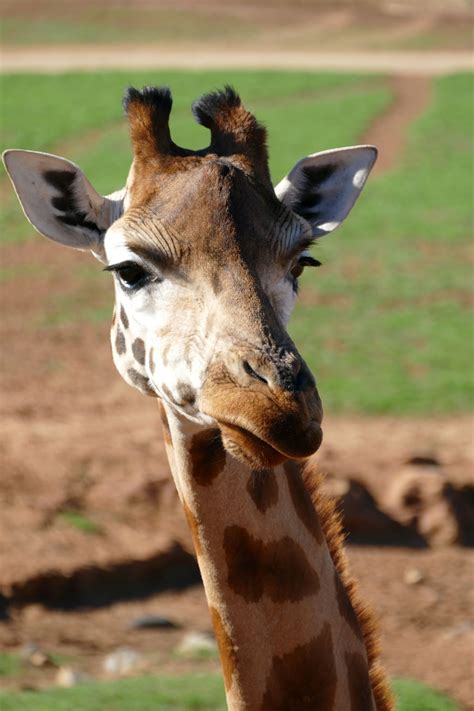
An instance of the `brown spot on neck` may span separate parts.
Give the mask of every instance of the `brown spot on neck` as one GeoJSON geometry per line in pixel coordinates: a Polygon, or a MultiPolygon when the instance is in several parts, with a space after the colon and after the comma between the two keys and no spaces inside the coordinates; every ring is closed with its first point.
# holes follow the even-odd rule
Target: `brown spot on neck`
{"type": "Polygon", "coordinates": [[[304,551],[297,543],[287,536],[275,541],[267,543],[253,537],[241,526],[228,526],[224,532],[224,547],[228,571],[227,581],[231,589],[248,602],[258,602],[263,595],[267,595],[273,602],[294,602],[317,593],[320,587],[319,576],[308,560],[304,551]]]}
{"type": "Polygon", "coordinates": [[[295,510],[300,519],[307,529],[315,539],[318,544],[323,543],[323,536],[316,511],[310,496],[305,486],[302,475],[298,466],[295,462],[289,461],[284,466],[286,476],[290,493],[295,510]]]}
{"type": "Polygon", "coordinates": [[[370,672],[370,678],[376,703],[377,711],[394,711],[394,702],[390,687],[384,670],[380,661],[378,627],[370,608],[365,601],[361,599],[356,582],[350,573],[343,546],[344,538],[340,512],[336,510],[335,502],[322,494],[322,476],[316,473],[310,460],[304,470],[304,483],[310,494],[318,515],[334,566],[346,590],[360,625],[366,650],[370,672]]]}
{"type": "Polygon", "coordinates": [[[336,670],[332,638],[330,627],[326,621],[319,635],[303,645],[299,645],[291,652],[273,658],[271,670],[267,678],[266,688],[260,709],[266,711],[333,711],[337,684],[336,670]]]}
{"type": "Polygon", "coordinates": [[[368,663],[360,653],[349,653],[345,652],[345,658],[347,666],[350,707],[350,711],[373,711],[375,707],[369,676],[368,663]]]}
{"type": "Polygon", "coordinates": [[[249,476],[246,488],[256,506],[261,513],[265,513],[267,509],[275,505],[278,500],[278,485],[274,471],[269,469],[262,470],[251,470],[249,476]]]}
{"type": "Polygon", "coordinates": [[[228,691],[232,685],[233,676],[237,665],[236,658],[236,650],[231,638],[226,629],[219,613],[214,607],[210,606],[209,608],[218,646],[223,673],[225,689],[228,691]]]}
{"type": "Polygon", "coordinates": [[[203,486],[209,486],[224,468],[226,459],[226,455],[222,443],[220,431],[216,427],[199,432],[192,437],[189,453],[190,455],[192,471],[192,476],[197,483],[203,486]]]}

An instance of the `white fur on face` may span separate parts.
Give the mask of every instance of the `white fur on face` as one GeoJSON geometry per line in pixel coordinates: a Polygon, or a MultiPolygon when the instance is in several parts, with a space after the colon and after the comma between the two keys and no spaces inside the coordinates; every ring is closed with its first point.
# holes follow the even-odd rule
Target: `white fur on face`
{"type": "MultiPolygon", "coordinates": [[[[226,328],[225,314],[221,314],[222,302],[205,283],[171,277],[146,285],[136,291],[123,288],[115,275],[117,325],[126,343],[119,354],[116,347],[117,329],[112,331],[112,345],[115,365],[126,382],[144,392],[130,374],[137,371],[157,395],[183,415],[202,424],[212,424],[212,420],[199,412],[199,394],[203,387],[208,369],[217,355],[233,350],[232,331],[226,328]],[[134,346],[138,341],[144,344],[145,356],[144,364],[137,362],[134,353],[134,346]],[[122,308],[126,312],[127,328],[119,321],[122,308]]],[[[261,276],[261,283],[281,323],[286,326],[294,306],[296,297],[291,280],[280,265],[269,264],[261,276]]],[[[129,248],[119,225],[114,225],[104,238],[108,265],[133,261],[147,268],[146,262],[129,248]]]]}

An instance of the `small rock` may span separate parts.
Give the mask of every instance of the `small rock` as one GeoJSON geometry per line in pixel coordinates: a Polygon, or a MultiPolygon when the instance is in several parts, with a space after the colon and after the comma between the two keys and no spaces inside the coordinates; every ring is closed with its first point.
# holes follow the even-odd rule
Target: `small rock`
{"type": "Polygon", "coordinates": [[[28,642],[23,645],[20,651],[20,656],[23,661],[28,662],[32,654],[36,652],[39,648],[38,645],[32,642],[28,642]]]}
{"type": "Polygon", "coordinates": [[[38,604],[31,604],[24,607],[21,612],[21,616],[22,622],[28,625],[33,623],[40,619],[44,616],[44,607],[38,604]]]}
{"type": "Polygon", "coordinates": [[[193,631],[185,635],[175,650],[178,655],[183,657],[196,659],[213,657],[218,655],[216,642],[212,635],[204,632],[193,631]]]}
{"type": "Polygon", "coordinates": [[[29,659],[29,663],[36,667],[42,667],[46,666],[51,663],[51,662],[47,654],[46,654],[40,649],[31,654],[29,659]]]}
{"type": "Polygon", "coordinates": [[[28,663],[35,667],[39,668],[47,666],[56,666],[50,656],[34,643],[27,643],[21,650],[20,655],[24,662],[28,663]]]}
{"type": "Polygon", "coordinates": [[[126,647],[121,647],[116,650],[105,657],[103,664],[104,671],[112,675],[125,675],[137,669],[143,662],[143,656],[133,649],[126,647]]]}
{"type": "Polygon", "coordinates": [[[179,629],[181,625],[165,617],[154,615],[144,615],[131,621],[129,625],[129,629],[179,629]]]}
{"type": "Polygon", "coordinates": [[[424,581],[424,575],[419,569],[415,568],[407,568],[404,573],[404,582],[410,586],[419,584],[424,581]]]}
{"type": "Polygon", "coordinates": [[[93,680],[91,676],[84,673],[71,667],[60,667],[56,675],[55,680],[56,685],[65,688],[70,688],[78,684],[93,680]]]}

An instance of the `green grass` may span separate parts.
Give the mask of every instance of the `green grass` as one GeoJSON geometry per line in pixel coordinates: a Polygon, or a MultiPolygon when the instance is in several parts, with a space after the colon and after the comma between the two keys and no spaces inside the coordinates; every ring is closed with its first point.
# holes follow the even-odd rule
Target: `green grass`
{"type": "MultiPolygon", "coordinates": [[[[146,72],[75,73],[52,75],[0,75],[0,94],[2,98],[2,143],[7,147],[28,147],[37,150],[47,150],[72,138],[77,139],[86,131],[99,130],[122,121],[121,99],[125,88],[130,85],[141,86],[150,84],[171,86],[174,97],[171,125],[175,141],[196,148],[208,143],[209,132],[194,122],[190,112],[191,102],[203,93],[226,83],[235,85],[249,107],[257,112],[270,128],[270,141],[287,154],[296,145],[298,156],[302,149],[301,141],[302,133],[315,149],[326,144],[328,140],[353,136],[355,131],[363,129],[370,118],[388,102],[389,94],[381,85],[380,78],[341,74],[313,74],[302,72],[287,73],[267,71],[186,72],[158,70],[146,72]],[[294,117],[304,121],[297,131],[289,131],[289,121],[294,117]],[[340,108],[354,110],[354,118],[343,111],[333,125],[340,108]],[[35,112],[35,121],[30,121],[32,105],[35,112]],[[285,141],[279,140],[285,135],[290,141],[290,149],[285,141]],[[334,119],[329,126],[328,119],[334,119]]],[[[129,150],[127,145],[121,148],[122,179],[128,167],[129,150]]],[[[285,161],[279,163],[279,155],[272,155],[273,166],[280,172],[287,169],[285,161]]],[[[115,166],[109,170],[110,188],[116,188],[115,166]]],[[[72,159],[80,159],[83,151],[75,155],[75,144],[71,142],[72,159]]]]}
{"type": "Polygon", "coordinates": [[[319,379],[322,396],[328,410],[404,414],[430,414],[468,411],[473,405],[473,333],[470,307],[473,298],[472,281],[472,149],[470,134],[473,116],[471,98],[472,77],[467,74],[437,79],[433,105],[412,127],[407,147],[399,168],[368,184],[366,194],[340,231],[322,241],[316,251],[325,265],[316,275],[309,269],[303,279],[302,299],[290,331],[319,379]]]}
{"type": "Polygon", "coordinates": [[[64,511],[58,514],[58,518],[74,528],[84,533],[91,535],[96,535],[100,534],[101,530],[100,526],[95,522],[80,512],[74,511],[64,511]]]}
{"type": "MultiPolygon", "coordinates": [[[[316,272],[308,269],[302,280],[301,297],[290,327],[291,334],[316,375],[326,411],[407,414],[461,413],[472,408],[472,325],[468,306],[472,301],[471,192],[472,188],[471,107],[472,76],[466,74],[435,79],[433,105],[413,126],[399,168],[371,181],[346,224],[314,249],[325,265],[316,272]]],[[[238,88],[247,104],[268,127],[272,174],[276,183],[304,153],[357,142],[372,119],[386,107],[391,96],[379,77],[324,74],[268,72],[166,72],[0,76],[0,90],[4,98],[3,127],[5,145],[58,152],[80,164],[96,187],[105,193],[122,186],[131,160],[126,126],[121,118],[120,99],[124,86],[162,83],[171,85],[175,98],[171,124],[175,140],[182,145],[199,148],[208,142],[208,132],[193,121],[189,109],[191,101],[205,91],[230,81],[238,88]],[[35,121],[30,121],[31,106],[35,106],[35,121]]],[[[50,328],[83,320],[99,321],[110,318],[112,296],[104,286],[106,277],[92,261],[90,270],[78,265],[71,292],[47,305],[41,325],[50,328]]],[[[0,218],[0,240],[6,244],[32,238],[32,231],[11,195],[0,218]]],[[[6,264],[2,276],[10,285],[14,277],[6,264]]]]}
{"type": "Polygon", "coordinates": [[[182,711],[186,710],[225,711],[226,707],[222,681],[219,674],[193,674],[179,677],[147,677],[99,683],[87,683],[67,690],[57,689],[41,692],[24,692],[0,694],[0,708],[4,711],[68,711],[129,711],[149,711],[153,709],[161,711],[182,711]]]}
{"type": "Polygon", "coordinates": [[[393,683],[393,688],[398,702],[396,708],[397,711],[461,711],[460,706],[444,695],[432,689],[423,683],[410,679],[396,679],[393,683]]]}
{"type": "MultiPolygon", "coordinates": [[[[371,118],[387,104],[390,96],[377,77],[369,78],[347,75],[265,72],[187,72],[157,71],[54,75],[0,75],[0,94],[3,98],[2,115],[2,146],[56,152],[80,164],[98,189],[106,194],[124,185],[130,163],[130,150],[126,124],[122,117],[121,98],[127,85],[168,84],[173,88],[174,100],[171,125],[175,141],[194,149],[208,144],[209,132],[194,121],[190,112],[191,102],[201,94],[227,82],[237,86],[247,104],[267,123],[269,129],[272,170],[276,180],[283,176],[291,165],[308,150],[313,151],[341,142],[348,143],[366,127],[371,118]],[[31,106],[35,106],[35,120],[31,122],[31,106]],[[288,131],[288,126],[298,126],[298,131],[288,131]]],[[[22,241],[32,234],[15,200],[11,195],[0,215],[0,242],[7,243],[22,241]]]]}
{"type": "MultiPolygon", "coordinates": [[[[0,677],[15,677],[20,673],[21,669],[21,660],[17,655],[5,652],[0,652],[0,677]]],[[[1,701],[1,695],[0,698],[1,701]]]]}
{"type": "MultiPolygon", "coordinates": [[[[146,677],[99,683],[86,683],[70,689],[55,689],[39,692],[30,691],[0,694],[0,706],[3,711],[70,711],[130,711],[149,711],[153,709],[161,711],[180,711],[201,709],[207,711],[225,711],[226,707],[221,677],[216,674],[193,674],[179,677],[146,677]]],[[[398,702],[396,711],[460,711],[456,704],[443,695],[418,682],[411,680],[397,680],[394,684],[398,702]]]]}

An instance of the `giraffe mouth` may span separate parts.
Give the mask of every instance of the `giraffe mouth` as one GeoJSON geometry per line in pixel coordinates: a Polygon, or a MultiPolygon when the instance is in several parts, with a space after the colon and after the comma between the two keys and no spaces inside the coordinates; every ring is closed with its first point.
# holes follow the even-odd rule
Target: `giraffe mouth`
{"type": "Polygon", "coordinates": [[[227,451],[238,459],[252,467],[258,469],[274,467],[289,459],[296,459],[305,458],[316,452],[322,441],[322,430],[318,423],[314,422],[307,431],[306,443],[302,446],[301,442],[297,444],[288,440],[283,443],[269,442],[260,438],[252,432],[234,424],[219,422],[223,444],[227,451]]]}
{"type": "Polygon", "coordinates": [[[264,390],[239,387],[233,382],[225,369],[217,369],[209,374],[200,396],[199,407],[201,413],[213,418],[220,429],[224,446],[228,452],[252,468],[259,469],[273,467],[289,459],[301,459],[309,457],[320,448],[322,440],[321,424],[323,415],[321,402],[313,381],[309,382],[309,386],[304,390],[293,392],[282,390],[272,393],[266,385],[264,390]]]}

